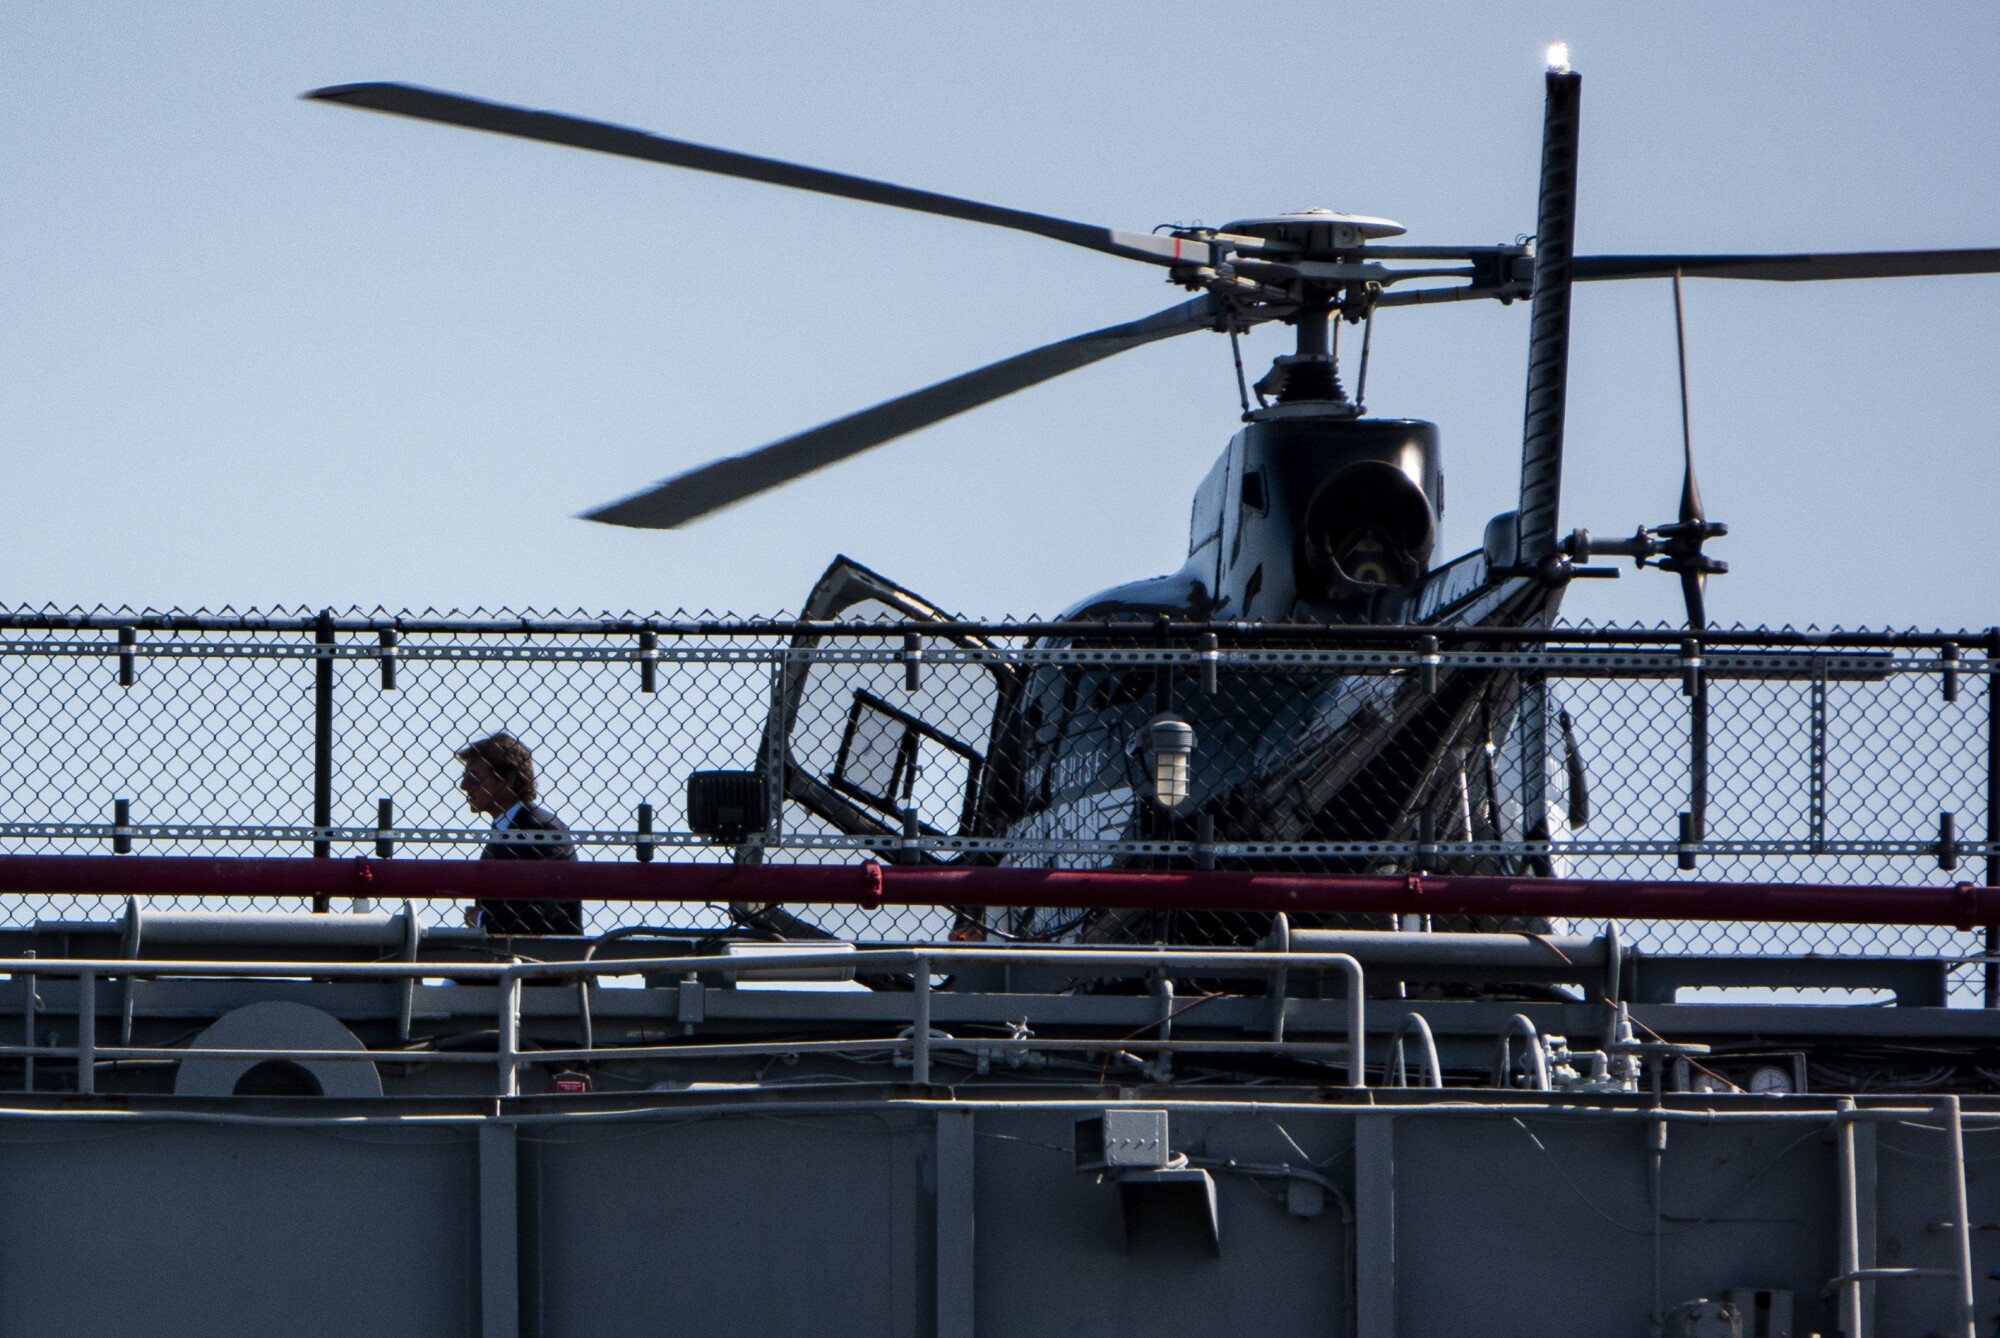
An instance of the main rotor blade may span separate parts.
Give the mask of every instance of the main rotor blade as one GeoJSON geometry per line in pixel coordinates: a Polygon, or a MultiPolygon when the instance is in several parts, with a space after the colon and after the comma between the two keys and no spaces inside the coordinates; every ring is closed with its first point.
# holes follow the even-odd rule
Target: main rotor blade
{"type": "Polygon", "coordinates": [[[1949,250],[1759,255],[1645,255],[1577,257],[1573,263],[1575,281],[1669,277],[1678,271],[1687,277],[1780,281],[1840,280],[2000,272],[2000,249],[1949,250]]]}
{"type": "Polygon", "coordinates": [[[587,519],[640,528],[673,528],[914,431],[1028,387],[1144,344],[1213,326],[1225,311],[1222,300],[1206,295],[1142,319],[1079,336],[1020,354],[752,451],[704,465],[633,496],[583,514],[587,519]]]}
{"type": "Polygon", "coordinates": [[[1678,520],[1683,524],[1698,523],[1706,519],[1696,478],[1692,448],[1681,271],[1675,270],[1673,277],[1673,289],[1684,457],[1684,478],[1678,520]]]}
{"type": "Polygon", "coordinates": [[[1166,265],[1206,265],[1212,253],[1205,243],[1149,234],[1126,232],[669,138],[622,126],[558,113],[528,109],[398,83],[380,82],[327,87],[304,94],[305,98],[756,181],[1023,231],[1096,251],[1166,265]]]}

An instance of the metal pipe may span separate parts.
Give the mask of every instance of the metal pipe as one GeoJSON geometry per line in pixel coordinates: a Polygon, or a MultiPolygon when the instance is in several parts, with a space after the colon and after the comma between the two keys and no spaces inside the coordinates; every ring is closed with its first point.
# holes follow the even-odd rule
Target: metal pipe
{"type": "Polygon", "coordinates": [[[1955,1094],[1944,1097],[1940,1104],[1945,1123],[1946,1153],[1949,1169],[1952,1204],[1957,1290],[1957,1322],[1952,1326],[1965,1338],[1978,1338],[1967,1185],[1960,1098],[1955,1094]]]}
{"type": "Polygon", "coordinates": [[[1347,971],[1347,1019],[1349,1040],[1348,1087],[1358,1090],[1366,1087],[1365,1061],[1366,1057],[1365,994],[1361,966],[1351,958],[1338,959],[1347,971]]]}
{"type": "Polygon", "coordinates": [[[913,974],[913,1024],[912,1057],[913,1079],[918,1086],[928,1086],[931,1080],[931,1009],[930,964],[928,958],[920,954],[916,959],[913,974]]]}
{"type": "Polygon", "coordinates": [[[628,902],[780,902],[818,904],[1120,908],[1482,915],[1963,926],[2000,923],[2000,887],[1565,879],[1500,876],[1295,874],[1216,870],[1058,870],[1017,867],[735,864],[402,860],[374,863],[273,858],[180,856],[0,855],[0,894],[211,896],[321,896],[362,894],[410,899],[585,899],[628,902]]]}
{"type": "Polygon", "coordinates": [[[409,939],[411,907],[395,912],[366,912],[330,918],[293,912],[257,911],[157,911],[134,897],[126,911],[123,952],[135,958],[142,944],[149,952],[167,946],[227,944],[239,948],[256,947],[381,948],[402,945],[409,939]]]}
{"type": "MultiPolygon", "coordinates": [[[[1501,1108],[1518,1117],[1710,1124],[1825,1124],[1826,1110],[1722,1112],[1633,1109],[1577,1104],[1573,1097],[1549,1103],[1419,1099],[1393,1103],[1378,1095],[1340,1107],[1343,1113],[1355,1119],[1396,1119],[1419,1113],[1428,1118],[1492,1119],[1501,1108]]],[[[489,1101],[478,1111],[429,1110],[411,1115],[264,1116],[161,1108],[0,1107],[0,1120],[190,1123],[278,1127],[439,1127],[456,1124],[483,1125],[494,1120],[489,1101]]],[[[788,1115],[877,1113],[885,1111],[1044,1111],[1089,1114],[1103,1111],[1105,1099],[972,1099],[961,1093],[943,1096],[907,1096],[860,1100],[787,1100],[783,1108],[788,1115]]],[[[509,1124],[526,1125],[559,1123],[574,1128],[587,1124],[659,1119],[660,1115],[769,1118],[773,1106],[766,1099],[694,1105],[666,1104],[586,1110],[570,1106],[550,1112],[511,1111],[500,1117],[509,1124]]],[[[1241,1102],[1190,1101],[1162,1094],[1144,1103],[1182,1113],[1241,1114],[1241,1102]]],[[[1901,1111],[1901,1117],[1936,1115],[1932,1108],[1901,1111]]],[[[414,1057],[425,1062],[442,1057],[426,1052],[414,1057]]],[[[222,1051],[222,1055],[244,1056],[246,1052],[222,1051]]],[[[397,1052],[408,1063],[411,1052],[397,1052]]]]}
{"type": "Polygon", "coordinates": [[[518,1096],[518,1055],[521,991],[521,982],[518,976],[509,975],[502,980],[499,993],[498,1035],[496,1045],[496,1060],[498,1067],[498,1096],[504,1099],[518,1096]]]}
{"type": "Polygon", "coordinates": [[[1368,965],[1496,967],[1515,967],[1543,970],[1561,968],[1604,970],[1612,954],[1606,937],[1502,932],[1481,933],[1290,929],[1289,948],[1300,951],[1345,953],[1368,965]]]}
{"type": "MultiPolygon", "coordinates": [[[[1272,1002],[1271,1040],[1281,1043],[1285,1038],[1285,1032],[1289,976],[1287,971],[1281,969],[1272,973],[1268,992],[1272,1002]]],[[[1289,954],[1293,949],[1292,932],[1288,916],[1281,912],[1275,916],[1271,932],[1266,941],[1270,949],[1282,954],[1289,954]]]]}
{"type": "MultiPolygon", "coordinates": [[[[502,619],[390,618],[333,618],[335,631],[366,634],[395,629],[406,635],[631,637],[648,627],[667,639],[756,638],[783,644],[800,635],[873,640],[914,633],[933,638],[949,631],[1012,638],[1091,637],[1122,643],[1151,638],[1151,625],[1129,621],[1057,620],[1026,622],[955,621],[912,623],[824,620],[802,620],[502,619]]],[[[196,633],[296,634],[316,631],[320,619],[208,614],[102,614],[13,611],[0,613],[0,629],[32,631],[135,630],[196,633]]],[[[1981,641],[1991,630],[1820,633],[1787,629],[1705,630],[1702,640],[1707,648],[1730,646],[1942,650],[1945,646],[1981,641]]],[[[1471,626],[1422,628],[1451,642],[1523,644],[1677,645],[1686,637],[1683,629],[1471,626]]],[[[1224,621],[1193,621],[1175,624],[1185,634],[1215,633],[1246,641],[1411,643],[1409,626],[1357,624],[1278,624],[1224,621]]],[[[377,658],[379,651],[363,650],[361,657],[377,658]]],[[[115,645],[96,653],[117,654],[115,645]]]]}
{"type": "MultiPolygon", "coordinates": [[[[31,975],[16,976],[23,988],[23,1044],[32,1048],[35,1043],[36,1020],[40,1004],[39,977],[31,975]]],[[[23,1091],[32,1093],[35,1089],[35,1057],[31,1053],[24,1057],[23,1091]]],[[[38,955],[31,950],[26,955],[31,958],[38,955]]]]}
{"type": "Polygon", "coordinates": [[[1525,1037],[1534,1080],[1534,1090],[1546,1092],[1552,1090],[1546,1051],[1534,1022],[1522,1014],[1517,1013],[1511,1016],[1503,1026],[1498,1039],[1491,1085],[1496,1088],[1506,1088],[1511,1065],[1511,1039],[1517,1032],[1525,1037]]]}
{"type": "Polygon", "coordinates": [[[1433,1032],[1426,1018],[1420,1013],[1412,1011],[1404,1016],[1392,1036],[1384,1085],[1408,1087],[1404,1061],[1404,1045],[1406,1033],[1414,1028],[1422,1045],[1422,1058],[1430,1078],[1429,1088],[1443,1089],[1440,1061],[1433,1032]]]}
{"type": "Polygon", "coordinates": [[[1864,1338],[1855,1149],[1855,1122],[1849,1117],[1856,1107],[1851,1098],[1841,1098],[1836,1104],[1836,1161],[1839,1207],[1838,1238],[1840,1277],[1840,1330],[1843,1338],[1864,1338]]]}
{"type": "MultiPolygon", "coordinates": [[[[0,972],[66,977],[87,971],[146,979],[167,976],[218,978],[342,978],[382,980],[448,976],[468,982],[495,983],[504,978],[559,979],[577,976],[697,973],[766,975],[796,967],[825,971],[829,961],[823,950],[732,956],[713,955],[564,962],[366,962],[79,959],[0,958],[0,972]]],[[[1164,969],[1260,978],[1275,968],[1341,970],[1357,985],[1363,981],[1361,965],[1351,957],[1331,954],[1293,954],[1287,957],[1257,951],[1212,949],[1011,947],[983,948],[936,945],[917,948],[865,949],[841,955],[840,965],[858,970],[913,970],[920,957],[930,964],[987,963],[1141,975],[1164,969]]]]}
{"type": "Polygon", "coordinates": [[[94,1074],[96,1059],[96,971],[86,968],[78,973],[76,1021],[77,1033],[77,1092],[87,1096],[95,1091],[94,1074]]]}

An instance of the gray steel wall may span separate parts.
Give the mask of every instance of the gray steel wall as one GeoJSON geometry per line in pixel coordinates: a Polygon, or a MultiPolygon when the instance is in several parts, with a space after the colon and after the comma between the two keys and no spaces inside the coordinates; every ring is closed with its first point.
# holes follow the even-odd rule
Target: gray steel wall
{"type": "MultiPolygon", "coordinates": [[[[1649,1332],[1655,1307],[1750,1287],[1793,1292],[1796,1334],[1833,1331],[1838,1319],[1820,1291],[1837,1270],[1838,1186],[1828,1110],[1798,1121],[1768,1115],[1782,1103],[1737,1102],[1732,1113],[1677,1118],[1663,1150],[1656,1285],[1650,1130],[1641,1109],[1559,1108],[1524,1102],[1362,1108],[1282,1100],[1232,1106],[1136,1101],[1169,1112],[1170,1147],[1212,1170],[1218,1192],[1219,1246],[1150,1218],[1129,1238],[1118,1187],[1072,1168],[1075,1122],[1091,1103],[796,1102],[704,1113],[698,1108],[430,1122],[181,1122],[195,1113],[14,1111],[0,1118],[0,1334],[572,1335],[646,1332],[923,1335],[1184,1334],[1588,1337],[1649,1332]]],[[[1861,1127],[1857,1141],[1864,1266],[1950,1268],[1954,1257],[1946,1143],[1934,1120],[1916,1115],[1861,1127]]],[[[1964,1333],[1948,1279],[1872,1284],[1873,1334],[1964,1333]]],[[[1999,1128],[1974,1121],[1966,1138],[1972,1223],[2000,1221],[1999,1128]]],[[[2000,1309],[1985,1270],[1998,1254],[1984,1231],[1973,1234],[1981,1315],[2000,1309]]],[[[419,1105],[383,1102],[370,1115],[419,1115],[419,1105]]],[[[292,1103],[303,1121],[324,1106],[292,1103]]]]}

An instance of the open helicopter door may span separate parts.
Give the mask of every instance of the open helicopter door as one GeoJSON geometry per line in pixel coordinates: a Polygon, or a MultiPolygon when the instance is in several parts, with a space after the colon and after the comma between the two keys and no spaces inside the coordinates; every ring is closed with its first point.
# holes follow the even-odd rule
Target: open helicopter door
{"type": "MultiPolygon", "coordinates": [[[[881,635],[802,632],[793,639],[766,736],[765,774],[783,774],[783,798],[804,811],[806,821],[839,834],[875,838],[870,851],[885,861],[916,863],[948,862],[961,856],[906,846],[909,837],[972,836],[989,745],[999,707],[1014,687],[1014,670],[975,655],[993,644],[988,639],[957,631],[931,638],[898,630],[881,635]]],[[[947,613],[845,556],[837,557],[814,587],[801,613],[807,622],[911,624],[948,621],[947,613]]]]}

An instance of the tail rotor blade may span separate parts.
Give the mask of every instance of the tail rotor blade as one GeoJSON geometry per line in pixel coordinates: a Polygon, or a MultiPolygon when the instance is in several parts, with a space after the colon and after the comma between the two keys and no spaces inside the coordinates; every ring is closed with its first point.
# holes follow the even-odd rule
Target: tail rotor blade
{"type": "Polygon", "coordinates": [[[1003,360],[744,454],[712,462],[628,498],[584,513],[586,519],[636,528],[673,528],[942,420],[1097,361],[1155,341],[1214,326],[1226,309],[1221,299],[1205,295],[1143,319],[1082,335],[1003,360]]]}
{"type": "Polygon", "coordinates": [[[2000,273],[2000,249],[1967,249],[1842,253],[1810,253],[1755,255],[1642,255],[1577,257],[1572,275],[1575,281],[1662,278],[1679,273],[1694,277],[1790,282],[1990,273],[2000,273]]]}
{"type": "Polygon", "coordinates": [[[1679,572],[1689,631],[1698,634],[1705,632],[1706,626],[1705,601],[1705,574],[1698,571],[1684,570],[1679,572]]]}

